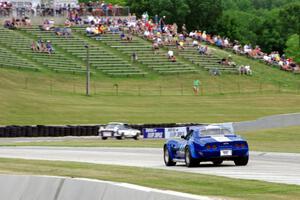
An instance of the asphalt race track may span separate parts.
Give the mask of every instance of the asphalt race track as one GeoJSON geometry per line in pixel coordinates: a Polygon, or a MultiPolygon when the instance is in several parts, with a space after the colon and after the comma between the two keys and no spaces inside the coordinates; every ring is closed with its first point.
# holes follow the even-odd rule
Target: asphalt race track
{"type": "Polygon", "coordinates": [[[199,173],[223,176],[233,178],[249,179],[280,183],[293,184],[300,185],[300,154],[286,153],[274,153],[250,152],[250,160],[247,166],[236,167],[232,161],[224,162],[222,166],[216,167],[209,163],[202,163],[199,167],[191,168],[185,167],[183,163],[181,163],[173,167],[166,167],[163,162],[163,158],[162,149],[154,148],[82,148],[60,147],[0,147],[0,157],[11,158],[37,159],[44,160],[53,160],[70,161],[94,163],[105,164],[124,165],[128,166],[147,167],[151,168],[173,170],[185,172],[199,173]]]}

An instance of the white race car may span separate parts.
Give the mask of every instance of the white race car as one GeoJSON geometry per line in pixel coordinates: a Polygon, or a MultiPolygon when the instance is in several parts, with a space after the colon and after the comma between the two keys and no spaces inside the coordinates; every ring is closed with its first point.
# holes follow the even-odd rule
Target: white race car
{"type": "Polygon", "coordinates": [[[105,140],[108,138],[114,138],[114,137],[118,139],[130,138],[139,139],[139,137],[141,133],[139,130],[130,128],[127,124],[116,122],[111,122],[104,127],[100,127],[98,132],[102,139],[105,140]]]}

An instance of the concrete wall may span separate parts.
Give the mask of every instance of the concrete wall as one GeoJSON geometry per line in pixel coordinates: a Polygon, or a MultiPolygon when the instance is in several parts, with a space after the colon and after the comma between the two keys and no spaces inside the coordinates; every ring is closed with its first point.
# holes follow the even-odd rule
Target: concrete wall
{"type": "Polygon", "coordinates": [[[277,115],[266,117],[260,118],[256,120],[251,121],[237,122],[233,123],[234,129],[236,132],[247,131],[252,131],[266,129],[279,128],[293,126],[299,126],[300,124],[300,113],[295,113],[293,114],[287,114],[277,115]]]}
{"type": "Polygon", "coordinates": [[[0,199],[7,200],[210,200],[214,198],[211,198],[170,191],[165,191],[148,188],[130,184],[86,179],[69,178],[59,177],[15,175],[0,175],[0,199]]]}

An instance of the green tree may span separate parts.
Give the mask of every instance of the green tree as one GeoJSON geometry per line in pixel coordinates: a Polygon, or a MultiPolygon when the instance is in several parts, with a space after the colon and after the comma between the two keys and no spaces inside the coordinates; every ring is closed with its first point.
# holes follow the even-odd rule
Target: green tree
{"type": "Polygon", "coordinates": [[[136,15],[140,17],[145,11],[148,11],[148,14],[151,16],[153,16],[153,13],[151,7],[152,9],[151,2],[150,0],[127,0],[127,5],[130,6],[131,13],[135,13],[136,15]]]}
{"type": "Polygon", "coordinates": [[[299,33],[300,35],[300,3],[291,3],[293,4],[289,4],[282,9],[281,9],[279,13],[280,25],[281,25],[283,34],[287,36],[285,38],[292,34],[299,33]]]}
{"type": "Polygon", "coordinates": [[[173,23],[175,22],[181,25],[184,23],[185,23],[185,18],[190,12],[189,6],[186,4],[185,0],[152,0],[152,5],[151,9],[154,15],[155,14],[156,14],[160,16],[166,16],[166,22],[169,23],[173,23]]]}
{"type": "Polygon", "coordinates": [[[300,43],[299,38],[300,40],[300,36],[299,34],[295,34],[291,36],[290,36],[286,43],[287,48],[285,50],[286,55],[289,57],[293,58],[297,63],[300,63],[300,43]]]}
{"type": "Polygon", "coordinates": [[[205,30],[209,32],[212,32],[216,33],[217,29],[217,23],[218,19],[222,16],[222,4],[221,0],[186,0],[187,4],[188,5],[190,9],[190,13],[186,16],[186,20],[187,28],[190,30],[205,30]]]}
{"type": "Polygon", "coordinates": [[[218,31],[221,35],[229,37],[232,40],[237,40],[245,44],[246,43],[256,44],[257,42],[257,35],[256,33],[261,25],[262,21],[260,18],[245,12],[241,11],[235,11],[229,10],[224,12],[222,18],[220,18],[219,22],[218,31]]]}

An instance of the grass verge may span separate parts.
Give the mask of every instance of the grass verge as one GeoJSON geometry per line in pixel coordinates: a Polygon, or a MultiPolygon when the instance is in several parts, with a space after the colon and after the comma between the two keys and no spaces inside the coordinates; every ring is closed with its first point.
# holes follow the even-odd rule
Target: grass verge
{"type": "Polygon", "coordinates": [[[241,133],[239,134],[246,138],[249,143],[251,150],[259,151],[278,152],[287,152],[300,153],[300,147],[299,143],[300,139],[300,126],[294,126],[296,127],[281,128],[271,129],[241,133]]]}
{"type": "Polygon", "coordinates": [[[300,195],[300,186],[270,183],[259,181],[233,179],[199,174],[176,172],[165,170],[150,169],[144,168],[131,167],[107,165],[90,164],[73,162],[63,162],[39,161],[16,159],[4,159],[0,158],[0,173],[11,174],[22,174],[45,175],[91,178],[96,179],[131,183],[154,188],[165,189],[189,193],[200,195],[217,196],[241,199],[261,200],[270,199],[297,199],[300,195]]]}
{"type": "Polygon", "coordinates": [[[100,138],[96,139],[95,138],[91,139],[68,139],[61,141],[52,141],[40,142],[42,141],[36,142],[15,142],[3,144],[0,144],[0,146],[43,146],[64,147],[121,147],[140,148],[162,148],[165,141],[160,139],[154,140],[147,139],[143,140],[130,140],[128,139],[120,141],[121,140],[113,140],[109,139],[104,141],[100,138]]]}

